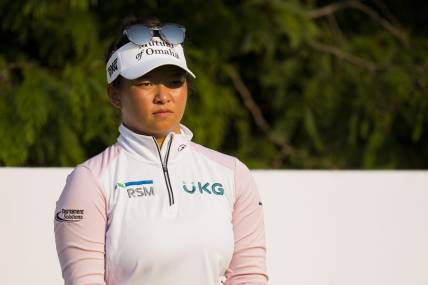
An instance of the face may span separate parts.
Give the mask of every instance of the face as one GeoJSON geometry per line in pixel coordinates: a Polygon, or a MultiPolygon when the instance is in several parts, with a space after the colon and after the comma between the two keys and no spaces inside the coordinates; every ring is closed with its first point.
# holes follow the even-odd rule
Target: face
{"type": "Polygon", "coordinates": [[[186,104],[188,91],[185,71],[178,67],[170,65],[165,65],[157,68],[139,78],[132,80],[123,79],[120,88],[109,86],[108,92],[112,104],[121,110],[122,118],[122,122],[130,129],[139,134],[150,135],[157,137],[164,137],[171,131],[178,133],[180,132],[180,122],[183,116],[186,104]]]}

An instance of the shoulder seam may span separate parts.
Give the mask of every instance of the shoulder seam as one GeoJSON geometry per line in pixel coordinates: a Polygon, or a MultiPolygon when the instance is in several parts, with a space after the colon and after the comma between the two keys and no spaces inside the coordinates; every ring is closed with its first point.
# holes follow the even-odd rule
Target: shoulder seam
{"type": "Polygon", "coordinates": [[[234,171],[233,169],[234,173],[234,199],[233,204],[235,208],[235,205],[238,198],[237,195],[238,191],[237,190],[237,168],[238,160],[235,156],[234,158],[234,171]]]}
{"type": "Polygon", "coordinates": [[[81,167],[87,170],[89,173],[91,177],[94,181],[97,187],[97,191],[101,194],[105,202],[107,202],[106,195],[104,190],[101,186],[97,178],[94,174],[92,170],[87,166],[82,164],[81,164],[76,167],[81,167]]]}
{"type": "Polygon", "coordinates": [[[191,142],[191,146],[197,151],[197,153],[202,155],[211,161],[212,161],[223,166],[224,167],[229,169],[233,171],[237,167],[229,167],[226,165],[218,161],[217,161],[208,155],[207,155],[202,151],[201,151],[197,148],[202,148],[206,149],[210,152],[213,152],[213,154],[218,153],[217,155],[222,155],[229,158],[234,161],[237,159],[237,158],[231,155],[223,153],[220,152],[209,148],[202,145],[198,144],[194,142],[191,142]]]}

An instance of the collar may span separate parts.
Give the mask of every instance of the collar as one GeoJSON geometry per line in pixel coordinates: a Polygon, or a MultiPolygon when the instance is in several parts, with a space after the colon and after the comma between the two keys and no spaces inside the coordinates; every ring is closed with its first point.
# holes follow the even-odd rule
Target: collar
{"type": "Polygon", "coordinates": [[[166,137],[160,148],[158,145],[154,136],[143,135],[133,132],[122,123],[119,127],[120,134],[117,140],[118,144],[122,146],[129,153],[138,158],[155,162],[161,162],[162,159],[163,164],[173,161],[189,147],[193,134],[187,127],[180,123],[180,133],[169,132],[166,137]]]}

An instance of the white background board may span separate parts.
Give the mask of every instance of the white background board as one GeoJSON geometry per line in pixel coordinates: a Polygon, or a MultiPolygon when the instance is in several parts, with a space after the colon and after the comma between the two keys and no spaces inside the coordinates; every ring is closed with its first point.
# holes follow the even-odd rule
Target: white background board
{"type": "MultiPolygon", "coordinates": [[[[428,171],[365,172],[357,171],[253,171],[264,204],[268,254],[268,266],[271,285],[424,285],[428,284],[428,171]]],[[[0,214],[1,218],[0,251],[0,285],[22,285],[35,284],[52,285],[63,284],[55,249],[53,230],[53,215],[56,202],[71,168],[0,168],[0,214]]]]}

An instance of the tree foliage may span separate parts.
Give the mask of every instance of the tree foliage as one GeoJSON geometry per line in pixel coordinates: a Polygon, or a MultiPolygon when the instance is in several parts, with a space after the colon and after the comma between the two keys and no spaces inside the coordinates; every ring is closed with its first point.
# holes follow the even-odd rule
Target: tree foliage
{"type": "Polygon", "coordinates": [[[341,1],[328,3],[292,0],[204,1],[132,1],[61,0],[23,1],[1,0],[0,5],[0,31],[2,38],[0,45],[0,165],[59,166],[74,165],[101,151],[116,140],[119,115],[107,100],[104,57],[108,43],[116,36],[123,17],[132,14],[142,16],[155,15],[167,22],[177,22],[187,27],[185,47],[189,66],[196,74],[183,123],[195,132],[194,140],[207,146],[237,156],[253,168],[320,168],[324,169],[363,168],[428,168],[428,40],[426,35],[414,31],[411,24],[401,23],[392,16],[386,6],[373,6],[357,1],[341,1]]]}

